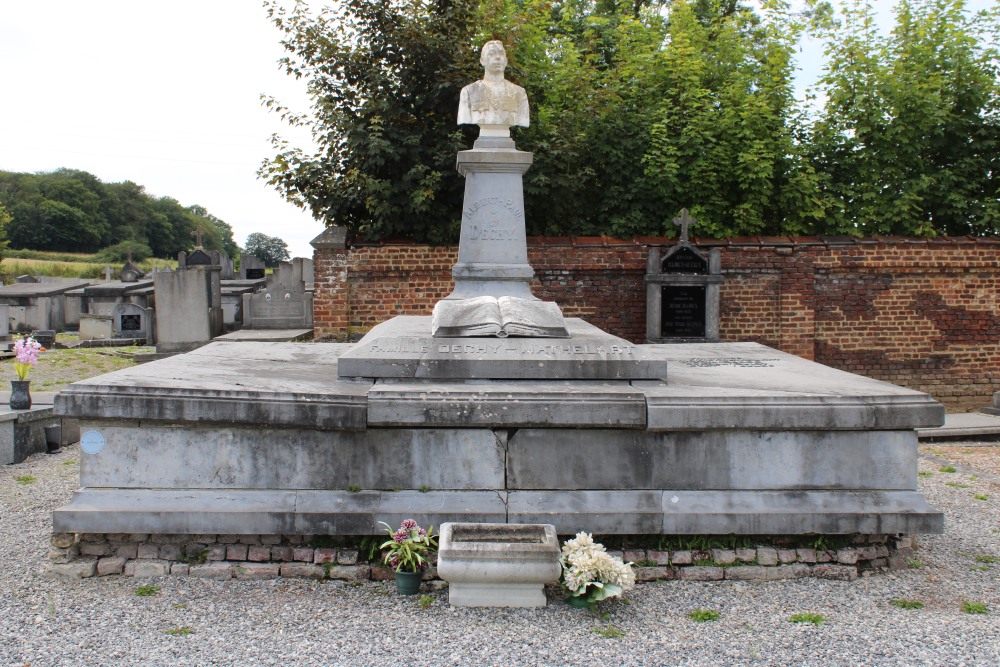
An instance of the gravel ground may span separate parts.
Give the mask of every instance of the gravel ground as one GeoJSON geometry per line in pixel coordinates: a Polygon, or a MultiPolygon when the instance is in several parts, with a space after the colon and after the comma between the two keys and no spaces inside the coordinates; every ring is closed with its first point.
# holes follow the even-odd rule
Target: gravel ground
{"type": "Polygon", "coordinates": [[[913,570],[871,575],[849,583],[813,579],[770,582],[665,582],[642,584],[627,595],[628,603],[610,602],[600,616],[562,604],[558,589],[549,590],[549,606],[540,610],[462,609],[448,607],[445,591],[428,591],[431,604],[423,609],[418,599],[396,596],[389,583],[344,584],[299,581],[223,582],[173,577],[148,581],[116,576],[75,581],[43,576],[52,509],[67,501],[77,481],[79,448],[70,448],[54,456],[37,455],[22,463],[0,469],[0,665],[411,665],[1000,665],[1000,563],[983,562],[1000,556],[1000,486],[964,473],[940,473],[940,463],[922,458],[920,485],[928,500],[946,513],[946,534],[922,537],[913,570]],[[716,609],[720,619],[697,624],[687,617],[695,609],[716,609]],[[791,623],[788,618],[795,613],[823,614],[823,625],[791,623]],[[990,613],[975,615],[961,612],[963,599],[986,604],[990,613]],[[889,604],[899,597],[922,601],[923,609],[903,610],[889,604]],[[160,585],[159,594],[141,598],[135,591],[142,584],[160,585]],[[593,631],[612,629],[624,634],[620,638],[600,636],[593,631]]]}

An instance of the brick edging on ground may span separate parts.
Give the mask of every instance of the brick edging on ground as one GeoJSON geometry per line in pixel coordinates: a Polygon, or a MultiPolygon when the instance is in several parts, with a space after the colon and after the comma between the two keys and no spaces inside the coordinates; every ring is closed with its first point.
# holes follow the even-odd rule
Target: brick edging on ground
{"type": "MultiPolygon", "coordinates": [[[[251,580],[285,578],[358,581],[393,579],[393,571],[384,565],[359,561],[359,549],[353,546],[318,547],[309,545],[309,538],[301,536],[181,535],[113,534],[56,534],[52,535],[49,570],[50,574],[78,578],[115,575],[139,577],[188,576],[220,580],[251,580]]],[[[633,564],[637,581],[679,580],[698,581],[738,580],[773,580],[811,577],[850,581],[866,570],[907,569],[914,554],[915,540],[908,536],[854,536],[852,545],[835,549],[795,548],[766,545],[737,549],[677,550],[632,549],[610,552],[633,564]]],[[[438,578],[433,566],[424,573],[425,581],[438,578]]]]}

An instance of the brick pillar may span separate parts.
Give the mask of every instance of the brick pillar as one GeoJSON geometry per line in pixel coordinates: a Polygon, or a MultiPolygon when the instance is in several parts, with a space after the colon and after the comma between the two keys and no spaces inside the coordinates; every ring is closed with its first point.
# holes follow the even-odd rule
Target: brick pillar
{"type": "Polygon", "coordinates": [[[346,248],[346,229],[334,226],[328,228],[310,243],[314,248],[314,291],[313,298],[314,310],[313,315],[314,337],[319,340],[332,338],[339,341],[347,341],[349,330],[350,293],[348,278],[348,271],[350,250],[346,248]]]}

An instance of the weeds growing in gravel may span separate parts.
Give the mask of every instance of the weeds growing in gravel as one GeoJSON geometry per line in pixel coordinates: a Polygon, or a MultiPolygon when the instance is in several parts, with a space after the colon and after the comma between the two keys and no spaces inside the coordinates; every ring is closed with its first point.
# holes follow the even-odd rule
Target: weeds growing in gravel
{"type": "Polygon", "coordinates": [[[591,629],[591,631],[599,636],[610,639],[619,639],[625,636],[624,632],[618,628],[609,625],[605,627],[596,627],[591,629]]]}
{"type": "Polygon", "coordinates": [[[178,627],[165,630],[165,633],[172,636],[188,636],[186,635],[194,634],[194,630],[187,626],[178,627]]]}
{"type": "Polygon", "coordinates": [[[920,471],[916,474],[921,477],[929,477],[933,475],[933,472],[929,471],[920,471]]]}
{"type": "Polygon", "coordinates": [[[989,497],[988,494],[974,494],[974,498],[978,500],[982,500],[983,501],[988,500],[989,497]]]}
{"type": "Polygon", "coordinates": [[[991,564],[1000,563],[1000,557],[989,555],[976,555],[974,558],[975,562],[991,564]]]}
{"type": "Polygon", "coordinates": [[[906,563],[909,568],[914,569],[919,569],[923,568],[924,564],[920,560],[914,559],[906,559],[906,563]]]}
{"type": "Polygon", "coordinates": [[[157,585],[144,585],[137,588],[135,592],[136,596],[154,596],[159,594],[161,587],[157,585]]]}
{"type": "Polygon", "coordinates": [[[969,485],[956,482],[947,482],[946,485],[951,487],[964,489],[966,488],[970,488],[970,486],[969,485]]]}
{"type": "Polygon", "coordinates": [[[689,617],[692,621],[700,623],[705,622],[718,620],[720,617],[719,611],[704,609],[698,609],[689,613],[689,617]]]}
{"type": "Polygon", "coordinates": [[[946,473],[953,473],[957,472],[956,468],[954,466],[948,465],[947,466],[943,466],[939,468],[939,472],[946,473]]]}
{"type": "Polygon", "coordinates": [[[23,485],[32,484],[38,481],[36,477],[29,475],[20,475],[14,477],[15,481],[19,484],[23,485]]]}
{"type": "Polygon", "coordinates": [[[817,626],[821,625],[824,621],[824,617],[822,614],[808,613],[801,613],[793,614],[789,619],[790,622],[795,623],[811,623],[817,626]]]}
{"type": "Polygon", "coordinates": [[[961,611],[968,614],[988,614],[988,607],[983,603],[974,601],[962,600],[961,611]]]}
{"type": "Polygon", "coordinates": [[[922,602],[911,599],[901,598],[889,601],[891,602],[889,603],[901,609],[919,609],[924,606],[922,602]]]}
{"type": "Polygon", "coordinates": [[[423,609],[427,609],[434,604],[435,600],[434,596],[428,595],[421,595],[419,599],[419,604],[423,609]]]}

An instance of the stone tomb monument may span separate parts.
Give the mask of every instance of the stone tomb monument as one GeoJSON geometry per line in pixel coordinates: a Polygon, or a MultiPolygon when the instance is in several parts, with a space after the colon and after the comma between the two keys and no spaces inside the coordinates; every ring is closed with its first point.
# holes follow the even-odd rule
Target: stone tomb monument
{"type": "MultiPolygon", "coordinates": [[[[552,524],[558,536],[584,531],[605,535],[720,534],[770,535],[927,533],[943,531],[943,514],[928,505],[917,489],[917,428],[941,425],[944,409],[926,394],[846,373],[753,343],[634,345],[575,317],[565,320],[568,338],[497,336],[434,337],[429,317],[398,317],[376,326],[358,344],[212,343],[191,352],[72,384],[55,398],[59,413],[80,418],[84,437],[80,487],[69,504],[54,512],[53,527],[59,533],[138,533],[156,535],[374,535],[408,517],[427,524],[458,523],[552,524]]],[[[466,202],[462,242],[455,271],[457,298],[500,292],[527,299],[531,268],[520,254],[518,206],[507,208],[508,193],[490,192],[485,178],[466,202]],[[473,239],[480,209],[501,205],[483,220],[495,232],[473,239]]],[[[466,96],[472,114],[521,109],[517,92],[498,86],[466,96]]],[[[484,122],[479,141],[505,143],[508,117],[484,122]]],[[[514,165],[525,165],[531,158],[510,153],[514,165]]],[[[503,58],[492,47],[483,60],[503,58]]]]}
{"type": "Polygon", "coordinates": [[[719,342],[719,293],[722,280],[720,251],[713,248],[707,257],[691,245],[688,239],[688,227],[696,222],[689,215],[687,209],[682,209],[680,218],[675,218],[673,222],[681,227],[680,241],[661,260],[659,248],[650,249],[647,264],[647,343],[719,342]]]}

